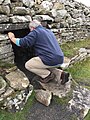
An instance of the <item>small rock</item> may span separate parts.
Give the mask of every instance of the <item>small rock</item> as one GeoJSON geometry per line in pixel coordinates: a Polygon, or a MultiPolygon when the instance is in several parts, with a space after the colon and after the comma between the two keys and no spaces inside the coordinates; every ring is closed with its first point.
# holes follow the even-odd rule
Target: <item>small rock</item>
{"type": "Polygon", "coordinates": [[[42,90],[35,90],[36,94],[36,96],[35,96],[38,101],[46,106],[50,106],[49,105],[51,101],[52,96],[51,92],[42,90]]]}

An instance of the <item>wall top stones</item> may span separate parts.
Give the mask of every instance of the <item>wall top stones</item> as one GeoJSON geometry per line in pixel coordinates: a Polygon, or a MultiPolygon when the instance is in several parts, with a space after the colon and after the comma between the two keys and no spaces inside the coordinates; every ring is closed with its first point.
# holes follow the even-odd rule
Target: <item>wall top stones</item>
{"type": "MultiPolygon", "coordinates": [[[[42,19],[47,21],[51,19],[52,23],[63,24],[59,26],[59,28],[64,27],[72,27],[78,24],[83,25],[88,23],[89,25],[90,23],[90,8],[86,6],[81,3],[79,3],[73,0],[0,0],[0,28],[2,28],[2,24],[11,24],[22,23],[27,23],[33,19],[33,17],[37,17],[37,15],[43,15],[47,15],[46,19],[42,16],[42,19]]],[[[6,26],[3,30],[7,30],[6,26]]],[[[57,29],[57,26],[56,27],[57,29]]]]}

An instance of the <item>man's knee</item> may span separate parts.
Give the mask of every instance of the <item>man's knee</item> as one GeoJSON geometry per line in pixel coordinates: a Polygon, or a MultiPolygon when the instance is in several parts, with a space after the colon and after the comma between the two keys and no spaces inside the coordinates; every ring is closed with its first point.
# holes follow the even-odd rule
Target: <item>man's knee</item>
{"type": "Polygon", "coordinates": [[[29,70],[33,68],[34,67],[30,64],[31,63],[27,61],[25,64],[25,68],[29,70]]]}

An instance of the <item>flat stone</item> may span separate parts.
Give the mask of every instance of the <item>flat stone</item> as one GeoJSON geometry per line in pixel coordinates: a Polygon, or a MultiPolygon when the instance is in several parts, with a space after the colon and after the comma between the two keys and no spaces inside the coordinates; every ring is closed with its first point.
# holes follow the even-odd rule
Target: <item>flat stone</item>
{"type": "Polygon", "coordinates": [[[14,7],[14,10],[13,8],[11,13],[15,15],[25,15],[29,14],[29,9],[28,9],[24,7],[14,7]]]}
{"type": "Polygon", "coordinates": [[[48,15],[35,15],[34,18],[38,18],[41,17],[43,21],[52,21],[53,23],[54,19],[48,15]]]}
{"type": "Polygon", "coordinates": [[[9,17],[6,15],[0,15],[0,23],[5,23],[9,22],[9,17]]]}
{"type": "Polygon", "coordinates": [[[27,88],[29,85],[29,81],[27,77],[26,77],[24,73],[17,69],[17,70],[14,71],[10,73],[5,76],[7,80],[8,83],[9,81],[10,86],[15,89],[17,90],[21,90],[27,88]]]}
{"type": "Polygon", "coordinates": [[[7,34],[0,34],[0,40],[1,42],[6,40],[7,42],[8,38],[7,34]]]}
{"type": "Polygon", "coordinates": [[[7,53],[11,53],[13,50],[11,44],[7,45],[6,45],[2,47],[0,47],[0,55],[7,53]]]}
{"type": "MultiPolygon", "coordinates": [[[[8,23],[4,24],[0,24],[0,32],[14,30],[23,29],[27,29],[29,24],[30,23],[13,23],[15,24],[11,23],[6,24],[8,23]]],[[[29,20],[28,19],[28,21],[29,21],[29,20]]]]}
{"type": "Polygon", "coordinates": [[[8,87],[5,93],[1,95],[0,99],[3,98],[4,99],[9,96],[13,94],[12,93],[15,91],[10,87],[8,87]]]}
{"type": "Polygon", "coordinates": [[[21,16],[15,15],[17,16],[10,17],[10,21],[13,23],[21,23],[28,22],[30,21],[26,18],[24,17],[26,16],[21,16]]]}

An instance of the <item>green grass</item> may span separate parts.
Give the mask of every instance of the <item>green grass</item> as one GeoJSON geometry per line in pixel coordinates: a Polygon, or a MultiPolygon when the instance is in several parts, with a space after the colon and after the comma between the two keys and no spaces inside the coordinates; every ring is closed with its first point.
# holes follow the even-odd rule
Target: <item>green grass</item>
{"type": "Polygon", "coordinates": [[[65,104],[63,105],[68,104],[69,100],[70,101],[72,97],[72,88],[71,91],[67,94],[68,95],[62,98],[64,99],[57,97],[59,96],[54,96],[53,99],[56,103],[61,104],[65,104]]]}
{"type": "Polygon", "coordinates": [[[88,58],[88,59],[82,62],[77,62],[79,63],[74,64],[74,66],[69,68],[68,70],[71,74],[73,79],[74,79],[78,82],[81,82],[82,84],[82,82],[88,85],[89,87],[90,85],[90,58],[88,58]]]}
{"type": "Polygon", "coordinates": [[[88,39],[80,41],[74,41],[70,42],[72,41],[62,44],[61,47],[63,51],[65,56],[70,57],[70,58],[76,55],[77,54],[79,49],[83,47],[86,47],[90,48],[90,40],[88,39]]]}

